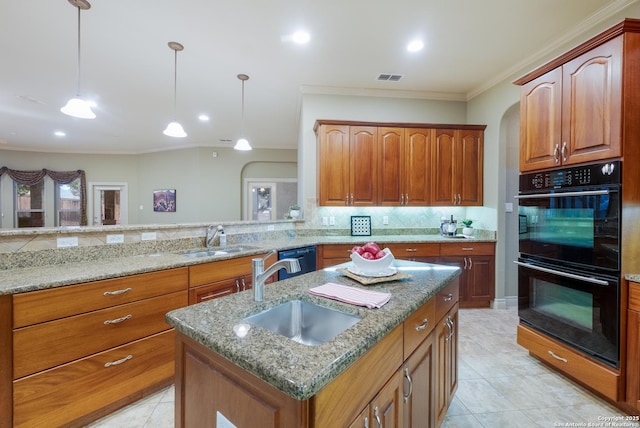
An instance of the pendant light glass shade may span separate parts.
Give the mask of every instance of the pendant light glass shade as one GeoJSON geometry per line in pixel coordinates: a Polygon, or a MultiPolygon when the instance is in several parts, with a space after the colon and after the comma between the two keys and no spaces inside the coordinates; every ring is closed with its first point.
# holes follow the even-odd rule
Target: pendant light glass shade
{"type": "Polygon", "coordinates": [[[94,119],[96,116],[92,110],[90,104],[85,100],[81,98],[80,93],[81,69],[81,35],[80,26],[81,10],[88,10],[91,6],[87,0],[69,0],[69,3],[78,9],[78,25],[77,70],[77,95],[66,103],[60,110],[63,113],[70,116],[83,119],[94,119]]]}
{"type": "Polygon", "coordinates": [[[248,151],[252,150],[252,148],[247,139],[243,138],[239,138],[234,147],[235,150],[244,151],[248,151]]]}
{"type": "Polygon", "coordinates": [[[187,136],[187,135],[182,126],[180,123],[174,121],[169,123],[163,132],[163,134],[164,134],[171,137],[183,138],[187,136]]]}
{"type": "Polygon", "coordinates": [[[169,42],[168,47],[174,51],[174,113],[174,120],[168,124],[163,133],[163,134],[171,137],[182,138],[186,137],[187,135],[182,126],[176,119],[177,90],[177,52],[183,50],[184,46],[177,42],[169,42]]]}
{"type": "Polygon", "coordinates": [[[96,114],[92,111],[88,102],[80,98],[73,98],[68,101],[66,105],[61,108],[60,111],[65,114],[73,117],[85,119],[92,119],[96,118],[96,114]]]}
{"type": "Polygon", "coordinates": [[[253,150],[249,142],[244,135],[244,85],[245,81],[249,79],[249,76],[245,74],[238,74],[237,77],[242,83],[242,105],[241,128],[241,136],[236,143],[234,147],[235,150],[244,151],[248,151],[253,150]]]}

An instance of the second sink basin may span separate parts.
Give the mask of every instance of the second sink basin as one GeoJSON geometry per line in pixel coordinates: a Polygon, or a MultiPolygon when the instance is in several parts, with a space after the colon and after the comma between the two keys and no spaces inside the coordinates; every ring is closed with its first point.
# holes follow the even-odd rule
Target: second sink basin
{"type": "Polygon", "coordinates": [[[245,318],[247,321],[305,345],[314,346],[320,345],[330,340],[361,320],[359,317],[336,310],[323,307],[312,303],[299,300],[293,300],[245,318]]]}
{"type": "Polygon", "coordinates": [[[195,258],[229,254],[252,250],[256,247],[246,246],[240,246],[238,247],[220,247],[219,249],[201,250],[194,250],[181,253],[185,256],[195,258]]]}

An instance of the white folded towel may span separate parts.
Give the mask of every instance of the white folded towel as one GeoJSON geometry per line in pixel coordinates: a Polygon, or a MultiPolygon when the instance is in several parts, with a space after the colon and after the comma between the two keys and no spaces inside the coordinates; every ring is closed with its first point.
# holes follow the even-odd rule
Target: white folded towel
{"type": "Polygon", "coordinates": [[[380,308],[390,300],[392,294],[380,292],[365,290],[359,288],[333,283],[326,283],[326,284],[309,289],[309,293],[316,295],[348,303],[371,308],[380,308]]]}

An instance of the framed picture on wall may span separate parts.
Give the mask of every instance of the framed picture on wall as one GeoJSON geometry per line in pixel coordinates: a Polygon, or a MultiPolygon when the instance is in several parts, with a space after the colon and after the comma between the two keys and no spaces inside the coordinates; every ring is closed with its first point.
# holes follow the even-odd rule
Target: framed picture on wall
{"type": "Polygon", "coordinates": [[[153,208],[154,212],[176,212],[176,189],[163,189],[159,190],[153,190],[153,208]]]}

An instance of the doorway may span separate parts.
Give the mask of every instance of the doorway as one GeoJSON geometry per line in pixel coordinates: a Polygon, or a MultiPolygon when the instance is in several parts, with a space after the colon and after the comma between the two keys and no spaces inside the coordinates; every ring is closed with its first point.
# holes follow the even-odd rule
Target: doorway
{"type": "Polygon", "coordinates": [[[128,200],[126,183],[89,183],[90,194],[93,200],[88,204],[91,208],[91,212],[89,217],[92,225],[96,226],[111,225],[124,225],[128,224],[128,215],[127,202],[128,200]]]}

